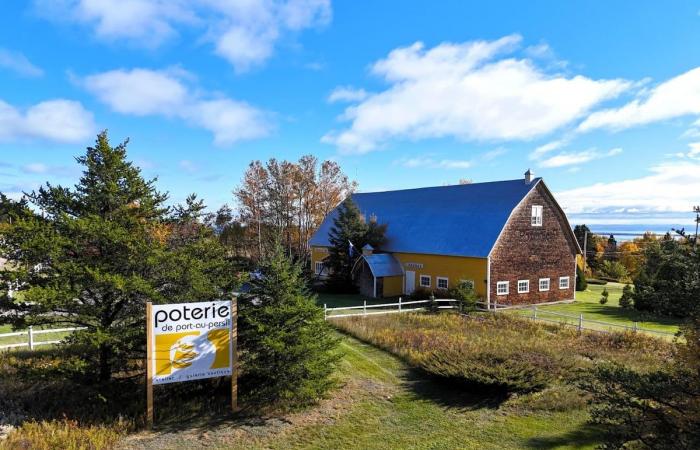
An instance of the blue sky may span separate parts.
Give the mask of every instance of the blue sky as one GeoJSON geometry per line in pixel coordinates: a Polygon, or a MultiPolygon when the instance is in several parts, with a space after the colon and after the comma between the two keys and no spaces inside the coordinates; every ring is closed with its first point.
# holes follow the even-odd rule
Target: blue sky
{"type": "Polygon", "coordinates": [[[73,184],[78,176],[74,160],[104,127],[114,142],[130,137],[129,155],[177,201],[196,191],[213,209],[228,201],[250,159],[294,159],[306,153],[337,160],[364,192],[454,183],[464,178],[480,181],[518,178],[530,166],[554,190],[573,222],[689,224],[691,207],[700,201],[700,2],[621,2],[463,2],[284,0],[38,0],[3,3],[0,19],[0,191],[16,196],[45,182],[73,184]]]}

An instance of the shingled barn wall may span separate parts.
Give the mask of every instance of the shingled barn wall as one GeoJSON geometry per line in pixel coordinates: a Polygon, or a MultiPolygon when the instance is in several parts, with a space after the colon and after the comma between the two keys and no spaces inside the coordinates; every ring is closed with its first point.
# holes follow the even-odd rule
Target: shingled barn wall
{"type": "Polygon", "coordinates": [[[513,212],[491,254],[490,267],[490,298],[491,304],[517,305],[570,300],[574,298],[575,282],[575,266],[576,248],[567,229],[568,223],[557,207],[554,199],[540,182],[513,212]],[[533,205],[543,205],[543,217],[542,226],[531,226],[531,211],[533,205]],[[497,295],[497,285],[498,281],[509,281],[509,293],[505,295],[497,295]],[[529,293],[518,293],[518,280],[530,280],[529,293]],[[539,292],[539,278],[550,278],[550,287],[548,291],[539,292]],[[559,289],[559,278],[563,276],[569,276],[569,289],[559,289]]]}

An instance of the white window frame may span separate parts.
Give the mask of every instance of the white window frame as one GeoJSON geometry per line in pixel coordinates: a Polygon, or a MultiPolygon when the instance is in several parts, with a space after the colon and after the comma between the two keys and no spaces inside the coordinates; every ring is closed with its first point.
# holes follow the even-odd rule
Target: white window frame
{"type": "Polygon", "coordinates": [[[541,227],[543,222],[543,206],[541,205],[533,205],[531,211],[531,224],[532,226],[541,227]]]}
{"type": "Polygon", "coordinates": [[[559,289],[564,290],[569,289],[570,287],[570,277],[568,276],[562,276],[564,277],[559,277],[559,289]],[[564,287],[562,284],[564,281],[566,285],[564,287]]]}
{"type": "Polygon", "coordinates": [[[539,287],[539,291],[542,292],[549,291],[551,286],[551,282],[550,278],[540,278],[539,281],[538,285],[539,287]],[[543,289],[542,284],[544,282],[546,282],[546,288],[543,289]]]}
{"type": "Polygon", "coordinates": [[[316,261],[315,264],[315,274],[319,275],[322,273],[324,266],[324,262],[322,261],[316,261]]]}
{"type": "Polygon", "coordinates": [[[525,293],[529,293],[530,280],[528,279],[524,280],[518,280],[517,285],[518,293],[520,294],[525,293]],[[521,283],[525,283],[525,288],[523,289],[521,289],[521,283]]]}
{"type": "Polygon", "coordinates": [[[436,277],[436,287],[437,289],[446,290],[449,288],[449,278],[447,277],[436,277]],[[445,287],[441,287],[440,285],[440,281],[441,281],[444,280],[445,282],[445,287]]]}
{"type": "Polygon", "coordinates": [[[433,278],[429,275],[419,275],[419,285],[420,287],[429,288],[431,287],[431,278],[433,278]],[[424,284],[423,282],[424,278],[428,280],[428,284],[424,284]]]}
{"type": "Polygon", "coordinates": [[[462,283],[468,283],[471,285],[471,289],[474,290],[475,288],[475,284],[474,280],[470,279],[461,279],[460,281],[460,285],[462,283]]]}
{"type": "Polygon", "coordinates": [[[496,291],[497,295],[508,295],[509,293],[509,281],[498,281],[496,285],[496,291]],[[501,293],[500,288],[505,285],[505,291],[501,293]]]}

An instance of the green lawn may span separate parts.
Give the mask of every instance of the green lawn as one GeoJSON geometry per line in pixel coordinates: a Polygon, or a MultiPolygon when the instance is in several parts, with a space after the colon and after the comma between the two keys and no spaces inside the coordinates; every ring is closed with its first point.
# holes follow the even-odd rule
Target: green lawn
{"type": "Polygon", "coordinates": [[[588,424],[585,407],[549,412],[524,406],[520,398],[514,398],[498,405],[486,397],[466,393],[453,386],[444,386],[409,368],[399,359],[381,350],[344,335],[341,346],[344,356],[339,373],[343,386],[320,404],[305,411],[284,416],[272,417],[259,422],[247,421],[174,429],[155,433],[141,432],[126,438],[117,448],[200,448],[255,449],[472,449],[588,449],[597,446],[596,430],[588,424]]]}
{"type": "MultiPolygon", "coordinates": [[[[636,321],[639,328],[670,333],[676,333],[681,322],[677,319],[657,317],[636,310],[632,308],[624,309],[619,306],[619,301],[624,284],[616,283],[609,283],[605,285],[589,285],[587,290],[582,292],[576,292],[576,301],[572,303],[542,306],[537,307],[538,317],[548,319],[565,321],[569,323],[577,323],[578,319],[569,319],[546,314],[552,312],[576,316],[583,314],[584,319],[613,323],[631,327],[636,321]],[[609,293],[609,302],[602,306],[599,301],[604,287],[609,293]]],[[[600,329],[621,329],[617,327],[608,327],[600,324],[584,323],[585,327],[600,329]]],[[[533,314],[532,309],[512,311],[516,313],[530,316],[533,314]]]]}

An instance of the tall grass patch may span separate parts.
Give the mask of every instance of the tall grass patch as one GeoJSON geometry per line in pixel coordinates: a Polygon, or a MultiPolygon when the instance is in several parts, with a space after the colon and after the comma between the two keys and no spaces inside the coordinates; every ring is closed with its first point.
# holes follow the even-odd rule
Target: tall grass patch
{"type": "Polygon", "coordinates": [[[538,323],[507,315],[474,315],[466,317],[453,314],[432,315],[420,314],[393,315],[336,319],[334,323],[343,331],[382,348],[402,358],[411,365],[440,378],[461,383],[467,388],[492,389],[509,393],[529,393],[543,390],[558,383],[567,383],[576,380],[578,371],[604,361],[614,361],[646,371],[657,367],[673,355],[671,346],[665,342],[639,334],[629,333],[579,333],[572,329],[538,323]]]}

